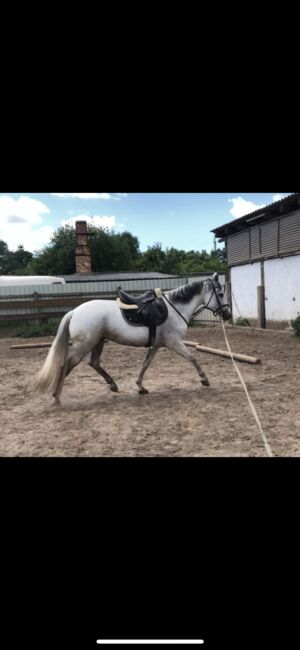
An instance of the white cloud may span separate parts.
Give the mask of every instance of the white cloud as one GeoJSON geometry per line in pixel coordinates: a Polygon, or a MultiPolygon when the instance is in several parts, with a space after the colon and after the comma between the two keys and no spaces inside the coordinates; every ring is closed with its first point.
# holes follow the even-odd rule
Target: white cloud
{"type": "Polygon", "coordinates": [[[108,193],[52,193],[52,196],[56,196],[66,198],[77,198],[86,200],[95,199],[102,199],[106,200],[110,199],[114,197],[108,193]]]}
{"type": "Polygon", "coordinates": [[[50,239],[53,234],[55,229],[52,226],[45,225],[37,229],[33,230],[27,226],[21,229],[18,228],[18,236],[11,237],[11,241],[15,243],[9,246],[12,250],[17,248],[17,247],[21,242],[25,249],[32,252],[39,250],[44,246],[50,243],[50,239]]]}
{"type": "Polygon", "coordinates": [[[234,216],[232,217],[238,218],[242,216],[250,213],[259,209],[263,208],[266,204],[256,204],[252,201],[246,200],[239,196],[240,197],[229,199],[227,200],[234,206],[230,209],[230,213],[234,216]]]}
{"type": "Polygon", "coordinates": [[[54,230],[51,226],[46,225],[34,230],[29,224],[18,224],[17,228],[11,224],[0,232],[0,238],[4,240],[7,243],[10,250],[16,250],[21,243],[24,246],[25,250],[33,252],[40,249],[45,245],[49,243],[54,230]]]}
{"type": "Polygon", "coordinates": [[[50,237],[54,230],[51,226],[42,225],[43,215],[51,213],[49,209],[45,204],[38,200],[25,196],[21,197],[17,200],[7,196],[0,196],[0,238],[7,243],[10,250],[16,250],[17,246],[23,243],[24,248],[32,252],[49,242],[50,237]]]}
{"type": "Polygon", "coordinates": [[[75,221],[85,221],[88,223],[97,227],[112,229],[116,226],[115,216],[102,216],[96,215],[92,217],[85,214],[81,215],[77,215],[76,217],[71,217],[70,219],[61,221],[61,226],[70,225],[75,226],[75,221]]]}
{"type": "Polygon", "coordinates": [[[111,199],[119,201],[121,197],[126,197],[129,195],[126,193],[115,193],[111,194],[107,193],[52,193],[52,196],[55,196],[63,198],[75,198],[87,200],[100,199],[107,200],[111,199]]]}
{"type": "Polygon", "coordinates": [[[23,196],[18,199],[17,200],[7,196],[0,196],[0,225],[12,217],[17,217],[21,218],[23,222],[34,224],[42,222],[42,215],[50,212],[49,208],[45,204],[38,200],[23,196]]]}
{"type": "Polygon", "coordinates": [[[284,198],[286,196],[282,194],[275,194],[272,199],[273,203],[274,202],[278,201],[284,198]]]}

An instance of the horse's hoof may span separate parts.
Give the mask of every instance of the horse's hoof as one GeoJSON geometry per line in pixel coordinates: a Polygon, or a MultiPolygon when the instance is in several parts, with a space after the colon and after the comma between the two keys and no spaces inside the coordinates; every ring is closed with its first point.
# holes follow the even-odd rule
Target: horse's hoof
{"type": "Polygon", "coordinates": [[[202,380],[202,382],[201,382],[203,386],[210,386],[210,384],[208,379],[204,379],[206,380],[202,380]]]}
{"type": "Polygon", "coordinates": [[[138,392],[140,393],[138,394],[148,394],[149,392],[148,390],[143,387],[141,388],[140,388],[138,392]]]}
{"type": "Polygon", "coordinates": [[[112,384],[110,387],[111,391],[116,392],[118,392],[118,386],[116,384],[112,384]]]}

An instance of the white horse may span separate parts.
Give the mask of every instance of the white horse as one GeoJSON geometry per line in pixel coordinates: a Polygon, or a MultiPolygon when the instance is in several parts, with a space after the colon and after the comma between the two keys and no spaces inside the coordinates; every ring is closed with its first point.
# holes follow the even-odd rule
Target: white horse
{"type": "MultiPolygon", "coordinates": [[[[100,365],[100,357],[106,339],[123,345],[147,347],[149,339],[149,331],[147,326],[133,326],[126,321],[116,300],[93,300],[82,304],[66,314],[62,319],[56,335],[43,366],[34,382],[34,388],[42,392],[52,391],[56,403],[60,405],[60,396],[65,378],[71,371],[90,352],[89,365],[106,380],[112,391],[117,392],[118,388],[114,380],[100,365]],[[69,348],[69,340],[73,345],[69,348]]],[[[189,283],[178,288],[161,294],[161,298],[167,306],[168,316],[164,323],[157,326],[154,345],[147,349],[142,368],[136,382],[140,395],[148,392],[142,385],[143,376],[159,347],[165,347],[181,355],[193,364],[204,386],[209,386],[208,378],[192,354],[183,343],[191,317],[206,307],[226,320],[232,316],[229,307],[225,300],[223,290],[219,282],[218,276],[216,272],[208,280],[189,283]]]]}

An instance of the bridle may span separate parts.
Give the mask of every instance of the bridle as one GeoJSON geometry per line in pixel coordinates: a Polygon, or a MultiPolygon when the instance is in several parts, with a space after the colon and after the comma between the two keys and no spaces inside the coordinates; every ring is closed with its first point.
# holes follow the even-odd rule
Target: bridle
{"type": "MultiPolygon", "coordinates": [[[[217,293],[215,285],[212,279],[212,283],[213,287],[211,295],[206,305],[200,307],[204,308],[202,309],[208,308],[208,306],[214,294],[215,294],[218,305],[217,309],[216,310],[210,309],[215,317],[217,314],[222,315],[225,310],[229,307],[228,303],[221,304],[218,293],[217,293]]],[[[201,308],[194,313],[193,316],[201,311],[201,308]]]]}
{"type": "MultiPolygon", "coordinates": [[[[206,305],[202,305],[192,314],[191,318],[193,318],[206,308],[213,312],[214,316],[218,315],[222,315],[223,311],[229,307],[228,302],[222,305],[219,299],[219,296],[216,290],[215,284],[211,279],[213,288],[209,299],[206,305]],[[214,310],[208,307],[214,294],[215,294],[217,300],[218,306],[216,310],[214,310]]],[[[168,303],[181,317],[185,322],[188,326],[188,322],[178,309],[171,303],[163,292],[162,293],[163,296],[168,303]]]]}

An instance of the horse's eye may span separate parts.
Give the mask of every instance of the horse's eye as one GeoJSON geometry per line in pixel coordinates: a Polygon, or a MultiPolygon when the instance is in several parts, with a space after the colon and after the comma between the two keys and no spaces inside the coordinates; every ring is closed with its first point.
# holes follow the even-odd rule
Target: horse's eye
{"type": "Polygon", "coordinates": [[[220,292],[219,295],[219,297],[222,297],[220,298],[224,297],[224,293],[222,292],[220,292]]]}

